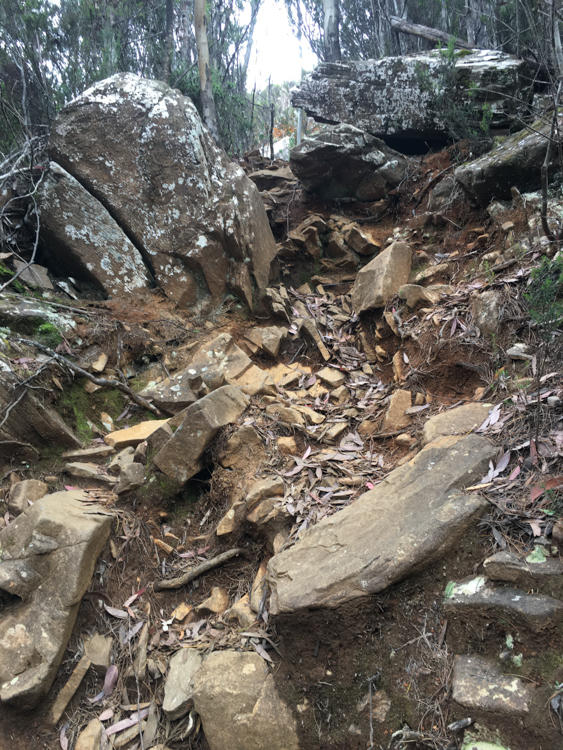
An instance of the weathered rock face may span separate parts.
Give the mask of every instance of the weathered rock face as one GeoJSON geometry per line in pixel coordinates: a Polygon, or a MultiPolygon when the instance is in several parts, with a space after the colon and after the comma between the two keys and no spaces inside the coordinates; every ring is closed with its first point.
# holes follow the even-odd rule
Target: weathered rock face
{"type": "MultiPolygon", "coordinates": [[[[546,154],[550,125],[536,121],[532,130],[526,129],[508,137],[487,154],[472,162],[459,166],[455,172],[455,180],[476,202],[485,208],[493,199],[502,200],[511,198],[511,187],[517,186],[520,191],[539,189],[541,182],[540,170],[546,154]]],[[[553,163],[558,164],[559,160],[557,150],[553,148],[553,163]]]]}
{"type": "Polygon", "coordinates": [[[299,746],[295,720],[289,708],[280,697],[266,663],[258,654],[226,650],[210,654],[195,674],[193,692],[195,709],[201,717],[206,738],[211,750],[261,750],[266,747],[272,750],[298,750],[299,746]]]}
{"type": "Polygon", "coordinates": [[[328,200],[352,199],[362,201],[375,201],[385,198],[388,192],[398,186],[406,172],[408,161],[405,157],[387,146],[383,141],[349,124],[344,124],[331,128],[326,128],[317,135],[305,138],[301,144],[292,149],[290,156],[290,163],[293,172],[301,181],[304,188],[328,200]]]}
{"type": "Polygon", "coordinates": [[[341,512],[324,519],[309,531],[291,548],[274,556],[268,564],[268,581],[271,591],[270,609],[272,613],[291,612],[308,608],[328,607],[333,608],[353,599],[378,592],[438,559],[460,539],[487,503],[476,495],[465,495],[460,489],[479,480],[495,450],[482,436],[470,435],[463,438],[444,438],[428,446],[409,463],[393,471],[384,481],[341,512]]]}
{"type": "Polygon", "coordinates": [[[51,162],[47,176],[43,182],[39,196],[41,227],[41,238],[56,266],[60,266],[64,275],[69,275],[90,283],[108,295],[132,293],[151,284],[151,277],[140,253],[101,203],[95,198],[73,177],[55,162],[51,162]]]}
{"type": "MultiPolygon", "coordinates": [[[[141,79],[131,74],[118,74],[94,85],[61,111],[51,132],[50,152],[53,159],[79,181],[88,192],[100,201],[140,252],[160,287],[179,305],[198,305],[211,298],[218,301],[229,290],[251,305],[253,289],[267,287],[276,247],[257,188],[214,142],[190,100],[161,82],[141,79]]],[[[68,209],[61,196],[60,212],[68,209]]]]}
{"type": "MultiPolygon", "coordinates": [[[[436,79],[436,70],[444,62],[438,51],[423,54],[375,60],[320,64],[292,94],[292,105],[303,109],[318,121],[330,123],[347,123],[380,137],[421,140],[447,136],[441,113],[433,110],[431,96],[422,84],[425,77],[436,79]]],[[[516,58],[496,51],[478,50],[472,53],[456,58],[460,104],[473,104],[479,110],[486,102],[492,109],[491,129],[508,127],[519,116],[526,114],[528,104],[532,96],[533,74],[528,64],[516,58]]]]}
{"type": "Polygon", "coordinates": [[[89,584],[99,554],[110,533],[111,515],[96,515],[96,506],[80,504],[87,496],[81,491],[58,492],[43,497],[0,532],[0,546],[3,554],[0,563],[0,588],[8,598],[0,624],[0,699],[21,709],[32,707],[48,692],[54,678],[75,621],[81,599],[89,584]]]}

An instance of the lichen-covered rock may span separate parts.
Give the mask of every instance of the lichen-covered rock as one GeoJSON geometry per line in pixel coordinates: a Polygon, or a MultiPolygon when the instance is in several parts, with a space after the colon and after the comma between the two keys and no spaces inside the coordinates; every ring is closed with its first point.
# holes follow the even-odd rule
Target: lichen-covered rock
{"type": "MultiPolygon", "coordinates": [[[[389,137],[422,141],[447,135],[442,113],[433,108],[431,91],[424,84],[424,78],[436,79],[437,68],[445,62],[438,50],[415,55],[363,61],[322,63],[292,93],[292,105],[303,109],[318,121],[328,123],[347,123],[380,137],[389,137]]],[[[477,118],[481,119],[482,108],[485,103],[491,107],[491,130],[506,128],[527,112],[532,95],[534,76],[529,63],[497,51],[476,50],[470,54],[457,55],[455,60],[458,82],[456,94],[460,103],[475,105],[477,118]]]]}
{"type": "Polygon", "coordinates": [[[131,293],[151,285],[152,279],[140,253],[103,205],[92,195],[70,174],[52,161],[39,193],[39,209],[41,224],[41,240],[51,258],[51,265],[55,268],[59,267],[62,275],[69,275],[91,284],[110,296],[131,293]]]}
{"type": "Polygon", "coordinates": [[[200,306],[210,300],[219,301],[229,290],[251,306],[253,289],[266,289],[276,248],[262,201],[256,187],[216,144],[203,124],[191,100],[162,82],[143,79],[128,73],[120,73],[94,85],[64,108],[55,121],[50,138],[50,156],[74,177],[103,204],[140,252],[159,285],[171,299],[181,306],[200,306]]]}
{"type": "MultiPolygon", "coordinates": [[[[516,185],[521,192],[539,189],[541,182],[540,170],[546,154],[550,125],[542,122],[535,122],[531,129],[527,128],[506,138],[487,154],[474,161],[460,166],[455,170],[455,179],[472,199],[485,208],[493,200],[509,200],[511,196],[511,188],[516,185]]],[[[553,148],[553,164],[559,164],[558,150],[553,148]]]]}
{"type": "Polygon", "coordinates": [[[300,180],[304,188],[328,200],[352,199],[362,201],[376,201],[385,198],[388,192],[398,186],[406,172],[408,161],[405,157],[387,146],[383,141],[351,125],[345,124],[324,129],[318,134],[304,139],[300,145],[293,148],[290,154],[291,169],[300,180]]]}

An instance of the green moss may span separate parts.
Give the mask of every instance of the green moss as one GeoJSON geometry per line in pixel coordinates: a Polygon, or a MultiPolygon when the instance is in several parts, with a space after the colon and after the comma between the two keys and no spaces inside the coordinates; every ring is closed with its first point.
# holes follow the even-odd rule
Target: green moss
{"type": "Polygon", "coordinates": [[[61,398],[60,403],[67,416],[74,416],[74,429],[79,439],[83,442],[89,442],[92,438],[92,431],[88,424],[87,413],[90,406],[88,394],[84,390],[83,385],[83,381],[77,381],[70,389],[66,390],[61,398]]]}
{"type": "Polygon", "coordinates": [[[51,323],[46,322],[41,324],[37,328],[37,338],[41,343],[54,349],[61,343],[63,339],[55,325],[51,323]]]}

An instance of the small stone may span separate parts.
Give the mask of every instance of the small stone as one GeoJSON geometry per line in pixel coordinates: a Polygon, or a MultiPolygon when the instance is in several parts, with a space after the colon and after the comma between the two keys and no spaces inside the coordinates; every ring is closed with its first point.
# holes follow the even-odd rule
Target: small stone
{"type": "Polygon", "coordinates": [[[137,445],[145,440],[160,427],[168,422],[168,420],[148,420],[132,427],[116,431],[105,436],[104,440],[106,444],[113,447],[117,450],[130,446],[136,447],[137,445]]]}
{"type": "Polygon", "coordinates": [[[108,636],[103,636],[96,632],[93,636],[84,638],[84,653],[90,661],[93,669],[100,674],[104,674],[111,664],[111,654],[113,642],[112,638],[108,636]]]}
{"type": "Polygon", "coordinates": [[[342,385],[346,382],[346,375],[336,368],[326,367],[317,372],[317,377],[331,387],[336,388],[342,385]]]}
{"type": "Polygon", "coordinates": [[[423,405],[426,403],[426,398],[424,394],[419,392],[415,394],[415,399],[414,403],[416,406],[423,405]]]}
{"type": "Polygon", "coordinates": [[[108,361],[108,355],[102,352],[96,360],[91,363],[91,370],[98,373],[102,373],[106,366],[108,361]]]}
{"type": "Polygon", "coordinates": [[[287,425],[292,425],[296,424],[304,426],[305,420],[301,414],[296,409],[277,403],[266,406],[266,414],[273,416],[279,416],[280,422],[281,422],[287,425]]]}
{"type": "Polygon", "coordinates": [[[108,432],[112,432],[115,430],[115,426],[113,420],[111,416],[105,412],[101,412],[100,416],[100,420],[103,426],[108,432]]]}
{"type": "Polygon", "coordinates": [[[392,432],[407,426],[410,422],[410,417],[405,414],[406,409],[410,408],[412,404],[411,394],[410,391],[399,389],[392,394],[390,401],[389,406],[384,418],[382,432],[392,432]]]}
{"type": "Polygon", "coordinates": [[[358,427],[358,434],[362,437],[366,438],[371,436],[378,432],[379,428],[378,429],[377,423],[370,420],[363,420],[358,427]]]}
{"type": "Polygon", "coordinates": [[[522,342],[518,342],[506,351],[507,356],[512,360],[520,361],[527,361],[533,359],[533,355],[529,354],[529,349],[528,345],[522,342]]]}
{"type": "Polygon", "coordinates": [[[101,386],[96,384],[89,380],[85,383],[84,387],[84,391],[90,395],[101,389],[101,386]]]}
{"type": "Polygon", "coordinates": [[[403,433],[395,437],[395,442],[398,446],[403,447],[410,448],[416,441],[416,439],[407,433],[403,433]]]}
{"type": "Polygon", "coordinates": [[[403,383],[406,379],[405,364],[402,351],[400,350],[394,354],[392,361],[394,379],[396,383],[403,383]]]}
{"type": "Polygon", "coordinates": [[[316,425],[320,424],[324,422],[326,418],[323,414],[321,414],[306,406],[297,405],[293,408],[305,416],[309,422],[316,425]]]}
{"type": "Polygon", "coordinates": [[[171,614],[171,615],[176,621],[181,622],[188,616],[194,607],[186,602],[183,602],[175,608],[171,614]]]}
{"type": "Polygon", "coordinates": [[[246,594],[238,600],[228,611],[226,618],[229,621],[237,620],[241,628],[250,628],[256,622],[256,617],[250,606],[250,598],[248,594],[246,594]]]}
{"type": "Polygon", "coordinates": [[[442,263],[434,266],[430,266],[417,274],[414,280],[414,284],[418,284],[422,281],[442,275],[447,275],[450,271],[450,266],[446,263],[442,263]]]}
{"type": "Polygon", "coordinates": [[[315,343],[324,360],[327,361],[332,358],[321,337],[314,321],[310,318],[306,318],[301,321],[301,326],[300,331],[304,331],[315,343]]]}
{"type": "Polygon", "coordinates": [[[116,494],[120,495],[134,490],[144,484],[145,478],[145,468],[141,463],[132,462],[121,467],[119,477],[119,481],[115,490],[116,494]]]}
{"type": "Polygon", "coordinates": [[[297,444],[295,437],[292,436],[288,437],[279,437],[277,441],[278,448],[282,454],[287,455],[295,455],[299,452],[297,444]]]}
{"type": "Polygon", "coordinates": [[[122,468],[127,465],[133,463],[136,449],[130,446],[121,451],[113,458],[108,467],[108,472],[117,476],[122,468]]]}
{"type": "Polygon", "coordinates": [[[220,614],[228,608],[229,604],[229,597],[228,592],[226,589],[219,587],[213,587],[210,596],[196,608],[198,612],[206,611],[215,614],[220,614]]]}
{"type": "Polygon", "coordinates": [[[115,449],[107,444],[102,446],[98,446],[75,450],[66,451],[62,453],[62,458],[69,459],[105,458],[115,453],[115,449]]]}
{"type": "Polygon", "coordinates": [[[349,424],[346,422],[338,422],[329,427],[328,429],[324,434],[323,440],[327,439],[331,441],[335,441],[344,432],[349,429],[349,424]]]}
{"type": "Polygon", "coordinates": [[[93,718],[88,724],[84,730],[80,734],[77,740],[74,750],[100,750],[103,726],[97,718],[93,718]]]}
{"type": "Polygon", "coordinates": [[[333,404],[341,405],[344,404],[347,400],[349,396],[349,392],[347,388],[343,385],[331,391],[330,399],[333,404]]]}
{"type": "Polygon", "coordinates": [[[282,478],[277,476],[273,476],[260,481],[254,484],[246,496],[246,507],[247,511],[251,510],[263,499],[267,497],[283,497],[284,493],[284,482],[282,478]]]}
{"type": "Polygon", "coordinates": [[[246,338],[269,354],[273,357],[277,357],[279,353],[282,341],[287,337],[288,332],[287,328],[272,326],[265,328],[256,328],[252,329],[246,334],[246,338]]]}
{"type": "Polygon", "coordinates": [[[507,233],[512,230],[513,230],[515,226],[514,222],[510,221],[509,221],[502,223],[501,228],[502,230],[507,233]]]}
{"type": "Polygon", "coordinates": [[[118,483],[116,478],[100,472],[100,468],[98,465],[84,462],[73,462],[65,464],[64,471],[73,476],[100,481],[112,485],[118,483]]]}
{"type": "Polygon", "coordinates": [[[48,475],[44,477],[44,481],[48,484],[54,484],[58,482],[58,477],[53,475],[48,475]]]}
{"type": "Polygon", "coordinates": [[[218,537],[225,536],[232,533],[239,528],[242,521],[245,504],[242,502],[235,502],[222,518],[219,523],[216,529],[216,534],[218,537]]]}

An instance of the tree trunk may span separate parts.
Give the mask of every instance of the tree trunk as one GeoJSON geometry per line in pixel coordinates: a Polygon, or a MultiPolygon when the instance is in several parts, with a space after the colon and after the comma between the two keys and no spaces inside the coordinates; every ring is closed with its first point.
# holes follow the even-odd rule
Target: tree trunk
{"type": "Polygon", "coordinates": [[[324,30],[324,45],[325,61],[331,62],[340,61],[341,55],[339,36],[340,13],[339,12],[339,0],[323,0],[324,30]]]}
{"type": "Polygon", "coordinates": [[[173,4],[173,0],[166,0],[166,31],[160,75],[160,79],[168,84],[171,70],[171,57],[173,46],[174,5],[173,4]]]}
{"type": "MultiPolygon", "coordinates": [[[[400,32],[420,37],[436,43],[448,43],[452,37],[448,33],[434,29],[418,24],[411,23],[395,16],[391,16],[390,20],[392,28],[400,32]]],[[[459,39],[455,39],[455,46],[464,49],[473,49],[468,43],[459,39]]]]}
{"type": "Polygon", "coordinates": [[[221,147],[219,132],[213,95],[211,72],[209,62],[209,50],[207,36],[206,14],[205,16],[206,5],[205,0],[195,0],[194,13],[194,22],[198,59],[200,86],[200,91],[203,120],[205,124],[209,129],[217,145],[221,147]]]}

